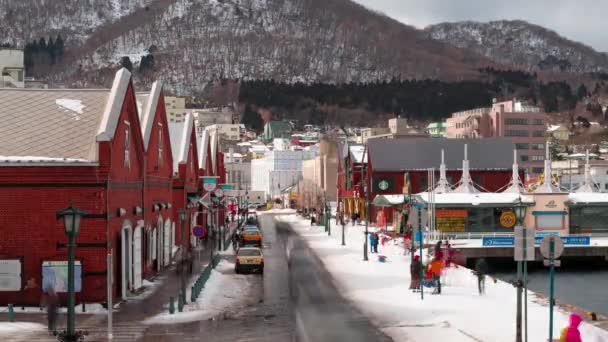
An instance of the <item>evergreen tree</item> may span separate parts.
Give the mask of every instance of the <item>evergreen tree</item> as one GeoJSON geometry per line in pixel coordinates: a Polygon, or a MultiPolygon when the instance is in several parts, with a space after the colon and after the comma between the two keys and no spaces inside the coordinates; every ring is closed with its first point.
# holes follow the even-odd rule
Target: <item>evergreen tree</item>
{"type": "Polygon", "coordinates": [[[57,61],[61,62],[64,54],[64,42],[61,36],[62,35],[57,35],[55,42],[55,54],[57,61]]]}
{"type": "Polygon", "coordinates": [[[120,65],[125,68],[131,72],[133,68],[133,65],[129,57],[127,56],[125,56],[120,59],[120,65]]]}
{"type": "Polygon", "coordinates": [[[47,54],[49,55],[51,64],[55,64],[56,60],[55,42],[54,42],[52,37],[49,37],[49,40],[47,46],[47,54]]]}

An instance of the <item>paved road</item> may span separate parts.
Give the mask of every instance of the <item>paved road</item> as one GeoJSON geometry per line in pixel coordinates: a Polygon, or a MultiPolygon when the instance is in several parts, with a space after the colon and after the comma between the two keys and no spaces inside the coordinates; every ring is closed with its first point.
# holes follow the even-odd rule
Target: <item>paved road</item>
{"type": "MultiPolygon", "coordinates": [[[[172,341],[241,342],[359,342],[392,341],[369,322],[369,320],[342,298],[332,282],[331,277],[324,269],[317,257],[308,249],[303,241],[285,224],[274,225],[273,215],[259,215],[263,232],[265,271],[264,275],[250,275],[251,285],[247,299],[240,307],[228,308],[225,312],[210,320],[178,324],[148,326],[136,321],[115,322],[114,341],[150,341],[159,342],[172,341]]],[[[85,341],[104,341],[105,332],[103,324],[92,324],[90,328],[82,327],[92,333],[85,341]]],[[[35,337],[30,336],[29,341],[50,341],[49,337],[42,334],[35,337]]],[[[226,270],[227,275],[235,274],[233,270],[226,270]]]]}

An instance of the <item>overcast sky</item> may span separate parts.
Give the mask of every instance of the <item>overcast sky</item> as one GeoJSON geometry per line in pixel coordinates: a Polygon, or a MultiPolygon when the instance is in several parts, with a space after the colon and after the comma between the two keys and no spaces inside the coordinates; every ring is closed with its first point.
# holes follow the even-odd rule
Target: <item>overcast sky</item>
{"type": "Polygon", "coordinates": [[[510,0],[506,1],[488,0],[353,0],[367,7],[384,13],[393,18],[410,25],[420,28],[436,23],[468,20],[477,21],[487,21],[505,19],[521,19],[550,29],[569,39],[581,42],[603,52],[608,52],[608,1],[604,0],[510,0]]]}

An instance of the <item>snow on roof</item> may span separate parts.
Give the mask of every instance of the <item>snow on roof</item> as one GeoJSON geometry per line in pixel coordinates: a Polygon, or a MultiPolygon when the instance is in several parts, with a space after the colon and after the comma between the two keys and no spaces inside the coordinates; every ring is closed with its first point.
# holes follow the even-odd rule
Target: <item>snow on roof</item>
{"type": "Polygon", "coordinates": [[[197,145],[199,154],[198,155],[199,169],[204,169],[206,166],[207,151],[209,140],[209,134],[207,130],[203,130],[202,136],[197,140],[197,145]]]}
{"type": "Polygon", "coordinates": [[[189,141],[193,127],[193,117],[191,113],[188,113],[185,118],[184,122],[174,123],[169,123],[169,129],[173,162],[173,170],[176,174],[179,170],[179,164],[183,164],[187,162],[188,157],[189,141]]]}
{"type": "Polygon", "coordinates": [[[236,146],[251,146],[253,145],[249,142],[241,142],[236,144],[238,145],[236,146]]]}
{"type": "Polygon", "coordinates": [[[561,128],[563,128],[563,126],[559,125],[550,125],[547,130],[549,132],[553,132],[561,128]]]}
{"type": "Polygon", "coordinates": [[[121,68],[116,74],[106,105],[98,131],[96,139],[98,142],[103,141],[111,141],[114,136],[123,104],[131,78],[131,74],[126,68],[121,68]]]}
{"type": "Polygon", "coordinates": [[[355,163],[367,163],[367,154],[365,155],[365,159],[363,159],[364,156],[365,146],[361,145],[353,145],[349,146],[350,155],[351,154],[353,158],[355,163]]]}
{"type": "Polygon", "coordinates": [[[399,194],[397,195],[378,195],[374,198],[373,203],[376,205],[382,204],[397,205],[403,204],[405,202],[405,198],[403,194],[399,194]]]}
{"type": "Polygon", "coordinates": [[[575,204],[601,203],[605,203],[608,204],[608,193],[596,193],[589,192],[585,193],[569,193],[569,201],[575,204]]]}
{"type": "MultiPolygon", "coordinates": [[[[0,91],[0,154],[8,156],[35,156],[64,159],[80,159],[90,161],[96,161],[98,157],[95,138],[103,117],[104,109],[109,101],[110,89],[19,89],[5,88],[0,91]]],[[[25,163],[27,159],[19,161],[25,163]]]]}
{"type": "Polygon", "coordinates": [[[250,149],[250,151],[258,153],[260,152],[264,152],[269,151],[268,147],[264,145],[252,145],[250,149]]]}
{"type": "MultiPolygon", "coordinates": [[[[434,202],[438,205],[507,205],[516,203],[520,197],[523,203],[531,204],[535,202],[532,197],[518,194],[516,193],[485,193],[434,193],[434,202]]],[[[429,192],[423,192],[415,195],[425,203],[429,202],[429,192]]]]}
{"type": "Polygon", "coordinates": [[[0,156],[0,163],[61,163],[90,163],[90,161],[85,159],[79,158],[68,158],[54,157],[32,156],[0,156]]]}
{"type": "Polygon", "coordinates": [[[144,149],[147,150],[151,135],[152,127],[159,99],[160,99],[162,88],[162,83],[156,80],[152,85],[152,87],[149,93],[141,93],[136,95],[138,110],[141,126],[142,134],[144,142],[144,149]]]}

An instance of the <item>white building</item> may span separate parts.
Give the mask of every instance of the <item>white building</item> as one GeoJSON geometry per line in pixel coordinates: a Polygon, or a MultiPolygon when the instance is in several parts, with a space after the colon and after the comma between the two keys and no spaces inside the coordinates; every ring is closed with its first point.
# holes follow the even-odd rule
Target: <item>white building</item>
{"type": "Polygon", "coordinates": [[[311,159],[317,156],[317,152],[313,151],[279,151],[275,150],[270,152],[266,153],[265,157],[257,159],[251,160],[251,186],[252,190],[263,191],[270,197],[275,197],[280,195],[280,191],[285,188],[295,184],[302,178],[302,161],[311,159]]]}
{"type": "Polygon", "coordinates": [[[214,124],[206,127],[205,126],[205,130],[210,131],[215,131],[218,136],[224,141],[240,141],[240,124],[214,124]]]}
{"type": "Polygon", "coordinates": [[[25,73],[24,62],[24,53],[22,49],[6,48],[0,48],[0,88],[24,88],[25,83],[24,82],[25,73]]]}

